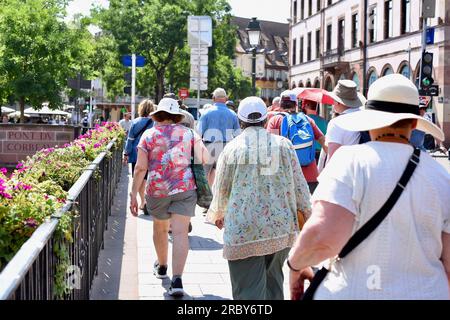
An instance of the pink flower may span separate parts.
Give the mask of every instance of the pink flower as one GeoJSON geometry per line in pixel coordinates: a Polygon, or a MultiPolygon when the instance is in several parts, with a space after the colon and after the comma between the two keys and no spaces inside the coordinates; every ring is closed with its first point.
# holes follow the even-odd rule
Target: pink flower
{"type": "Polygon", "coordinates": [[[16,169],[21,169],[24,165],[24,163],[20,162],[19,162],[16,167],[16,169]]]}
{"type": "Polygon", "coordinates": [[[94,147],[95,149],[100,147],[103,146],[99,143],[95,143],[97,144],[94,144],[94,147]]]}
{"type": "Polygon", "coordinates": [[[38,222],[33,218],[27,218],[24,223],[25,225],[26,226],[32,228],[36,228],[38,226],[38,222]]]}
{"type": "Polygon", "coordinates": [[[45,201],[46,200],[50,199],[49,198],[49,197],[46,193],[44,196],[45,201]]]}
{"type": "Polygon", "coordinates": [[[5,168],[0,168],[0,172],[4,175],[8,174],[7,173],[7,169],[5,168]]]}

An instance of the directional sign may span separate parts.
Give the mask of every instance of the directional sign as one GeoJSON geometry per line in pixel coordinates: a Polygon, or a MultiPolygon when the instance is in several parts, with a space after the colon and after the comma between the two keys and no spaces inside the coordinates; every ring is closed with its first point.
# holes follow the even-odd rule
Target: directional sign
{"type": "MultiPolygon", "coordinates": [[[[132,65],[132,56],[130,55],[125,55],[127,56],[122,56],[122,64],[127,67],[131,67],[132,65]]],[[[145,57],[136,55],[136,67],[144,67],[145,65],[145,57]]]]}
{"type": "Polygon", "coordinates": [[[199,78],[201,79],[195,78],[190,78],[190,89],[193,90],[198,90],[198,84],[200,79],[200,90],[204,90],[203,91],[208,89],[208,79],[206,78],[199,78]]]}
{"type": "Polygon", "coordinates": [[[200,45],[205,45],[209,47],[212,46],[212,20],[210,16],[188,16],[188,43],[190,47],[197,47],[200,45]]]}
{"type": "Polygon", "coordinates": [[[192,47],[190,51],[191,55],[208,55],[208,47],[206,46],[202,46],[199,48],[192,47]]]}
{"type": "Polygon", "coordinates": [[[190,77],[194,78],[198,78],[199,76],[202,78],[208,78],[208,66],[200,66],[200,67],[197,65],[191,65],[190,73],[190,77]]]}
{"type": "Polygon", "coordinates": [[[201,66],[207,66],[208,64],[208,55],[191,55],[190,58],[191,67],[193,65],[199,65],[199,62],[201,66]]]}
{"type": "Polygon", "coordinates": [[[427,45],[431,45],[434,44],[435,32],[435,28],[431,27],[432,28],[427,28],[426,35],[426,43],[427,45]]]}

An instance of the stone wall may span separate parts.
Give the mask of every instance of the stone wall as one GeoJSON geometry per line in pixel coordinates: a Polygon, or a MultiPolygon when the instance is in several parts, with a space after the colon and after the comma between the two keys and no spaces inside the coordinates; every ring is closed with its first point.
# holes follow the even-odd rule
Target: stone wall
{"type": "Polygon", "coordinates": [[[74,140],[79,132],[79,127],[38,124],[0,124],[0,166],[8,167],[15,166],[19,161],[24,160],[28,156],[34,155],[39,150],[56,146],[61,146],[74,140]]]}

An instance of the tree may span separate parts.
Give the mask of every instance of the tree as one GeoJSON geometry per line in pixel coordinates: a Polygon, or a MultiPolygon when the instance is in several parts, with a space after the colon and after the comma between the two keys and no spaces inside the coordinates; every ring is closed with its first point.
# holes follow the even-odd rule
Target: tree
{"type": "Polygon", "coordinates": [[[64,23],[65,9],[68,1],[60,0],[3,0],[0,9],[0,73],[2,88],[1,92],[6,92],[13,96],[14,100],[19,101],[22,123],[24,119],[24,107],[27,102],[35,107],[40,108],[43,102],[49,102],[49,108],[56,108],[62,105],[62,93],[67,85],[67,79],[74,76],[80,69],[81,62],[88,56],[87,51],[86,33],[75,26],[70,27],[64,23]]]}

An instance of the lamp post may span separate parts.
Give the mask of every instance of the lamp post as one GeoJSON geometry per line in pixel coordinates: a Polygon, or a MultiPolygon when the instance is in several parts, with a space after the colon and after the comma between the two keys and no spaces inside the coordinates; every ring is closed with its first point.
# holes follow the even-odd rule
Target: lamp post
{"type": "Polygon", "coordinates": [[[252,55],[252,88],[253,94],[255,97],[256,93],[256,53],[257,47],[260,41],[261,31],[260,24],[256,17],[255,17],[250,20],[250,21],[246,29],[249,39],[249,43],[252,48],[251,47],[252,55]]]}

